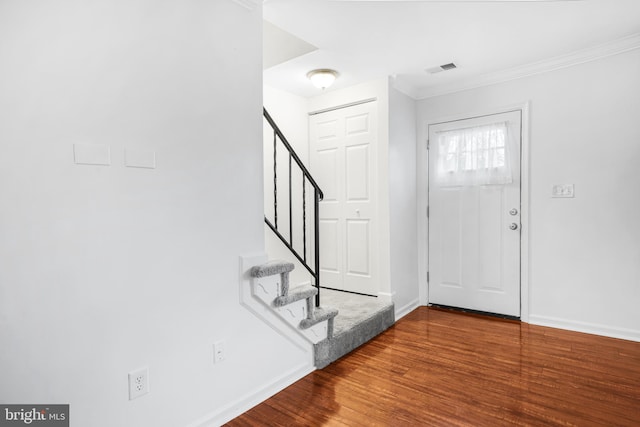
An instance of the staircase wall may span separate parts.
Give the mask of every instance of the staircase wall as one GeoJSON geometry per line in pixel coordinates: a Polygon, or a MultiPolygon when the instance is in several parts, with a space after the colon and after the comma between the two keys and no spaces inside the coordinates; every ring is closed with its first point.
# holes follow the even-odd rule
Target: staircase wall
{"type": "MultiPolygon", "coordinates": [[[[308,167],[308,102],[305,98],[277,89],[264,85],[263,92],[263,99],[264,105],[304,164],[308,167]]],[[[295,268],[291,273],[291,283],[295,285],[303,283],[311,283],[312,277],[305,268],[290,252],[265,223],[265,249],[271,259],[280,259],[294,262],[295,268]]],[[[272,177],[271,173],[273,166],[273,148],[271,127],[266,126],[264,136],[265,202],[265,211],[269,216],[273,210],[272,177]]],[[[301,219],[302,211],[301,205],[293,204],[293,216],[301,219]]],[[[278,161],[281,165],[288,165],[288,157],[283,154],[278,161]]],[[[284,221],[288,221],[288,211],[279,213],[285,216],[284,221]]],[[[286,206],[285,199],[280,199],[279,206],[286,206]]],[[[301,232],[294,230],[298,238],[301,232]]],[[[312,231],[310,223],[308,231],[312,231]]],[[[307,205],[308,210],[313,208],[307,205]]],[[[287,229],[283,231],[288,235],[287,229]]]]}

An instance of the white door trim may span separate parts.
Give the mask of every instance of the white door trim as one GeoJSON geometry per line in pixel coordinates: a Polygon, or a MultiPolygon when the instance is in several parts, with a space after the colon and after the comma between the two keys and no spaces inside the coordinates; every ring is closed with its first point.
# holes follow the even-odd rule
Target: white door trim
{"type": "Polygon", "coordinates": [[[521,159],[521,269],[520,275],[521,287],[521,321],[529,323],[529,311],[530,292],[529,288],[530,238],[529,230],[530,226],[530,130],[529,126],[530,116],[530,101],[523,103],[461,114],[425,121],[423,125],[423,140],[417,142],[417,176],[418,198],[417,202],[418,234],[418,249],[420,296],[420,303],[428,306],[428,285],[427,281],[428,263],[428,221],[427,217],[428,201],[428,157],[427,142],[429,126],[440,123],[518,110],[522,112],[521,159]]]}
{"type": "Polygon", "coordinates": [[[367,103],[377,101],[377,97],[370,98],[339,105],[326,108],[309,112],[308,115],[310,116],[324,113],[336,110],[367,103]]]}

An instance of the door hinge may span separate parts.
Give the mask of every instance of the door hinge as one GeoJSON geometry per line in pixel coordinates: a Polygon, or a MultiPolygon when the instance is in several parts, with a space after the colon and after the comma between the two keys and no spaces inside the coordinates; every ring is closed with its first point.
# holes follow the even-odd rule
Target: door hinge
{"type": "Polygon", "coordinates": [[[429,218],[429,206],[427,206],[426,209],[426,217],[429,218]]]}
{"type": "Polygon", "coordinates": [[[430,141],[428,138],[426,141],[426,149],[429,150],[430,146],[430,141]]]}
{"type": "Polygon", "coordinates": [[[427,272],[427,283],[429,283],[430,279],[430,274],[431,273],[427,272]]]}

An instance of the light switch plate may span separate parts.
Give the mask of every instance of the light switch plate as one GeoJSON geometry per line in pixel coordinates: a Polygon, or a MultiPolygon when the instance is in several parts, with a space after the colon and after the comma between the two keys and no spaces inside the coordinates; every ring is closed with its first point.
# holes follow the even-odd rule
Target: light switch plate
{"type": "Polygon", "coordinates": [[[557,198],[574,198],[574,184],[554,184],[552,188],[552,197],[557,198]]]}

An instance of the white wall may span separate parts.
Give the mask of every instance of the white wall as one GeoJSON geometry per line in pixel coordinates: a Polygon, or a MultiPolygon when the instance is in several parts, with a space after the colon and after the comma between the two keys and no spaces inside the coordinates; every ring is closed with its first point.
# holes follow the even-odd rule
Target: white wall
{"type": "Polygon", "coordinates": [[[636,220],[640,204],[638,193],[640,186],[640,129],[637,125],[640,108],[640,52],[636,50],[605,59],[501,84],[423,100],[418,103],[419,140],[424,140],[427,123],[444,117],[531,101],[530,134],[530,246],[529,309],[531,322],[620,337],[640,340],[640,223],[636,220]],[[575,199],[551,199],[551,187],[557,183],[575,183],[575,199]]]}
{"type": "Polygon", "coordinates": [[[70,403],[72,426],[182,426],[241,411],[244,400],[286,377],[293,369],[309,367],[310,357],[239,305],[239,255],[263,251],[262,149],[261,126],[261,7],[251,10],[231,1],[189,1],[115,0],[100,2],[7,0],[0,2],[0,292],[0,403],[70,403]],[[111,149],[111,166],[74,165],[73,144],[100,144],[111,149]],[[126,373],[142,366],[150,367],[150,394],[129,402],[126,373]],[[124,148],[156,151],[157,169],[124,168],[124,148]],[[213,365],[212,342],[226,340],[227,361],[213,365]]]}
{"type": "Polygon", "coordinates": [[[308,142],[308,107],[309,103],[308,99],[265,85],[263,89],[263,99],[264,105],[298,155],[305,165],[308,165],[308,155],[309,151],[308,142]]]}
{"type": "Polygon", "coordinates": [[[390,86],[389,93],[389,199],[390,221],[390,281],[398,318],[419,306],[418,265],[418,234],[416,218],[417,191],[416,162],[416,101],[390,86]]]}

